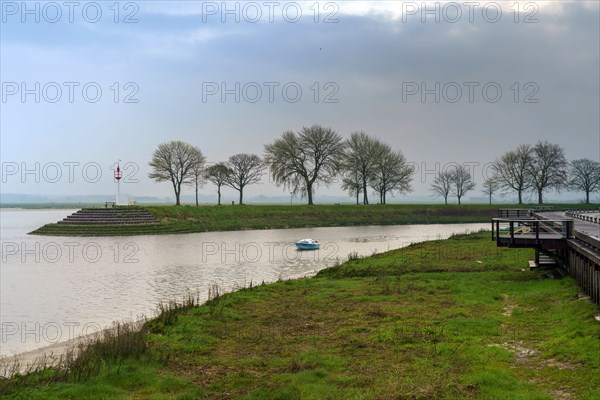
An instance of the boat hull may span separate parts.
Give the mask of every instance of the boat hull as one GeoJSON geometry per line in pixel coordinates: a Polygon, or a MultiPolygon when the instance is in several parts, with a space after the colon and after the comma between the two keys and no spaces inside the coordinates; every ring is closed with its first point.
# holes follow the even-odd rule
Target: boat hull
{"type": "Polygon", "coordinates": [[[318,250],[320,246],[318,243],[314,244],[300,243],[296,243],[296,246],[298,250],[318,250]]]}

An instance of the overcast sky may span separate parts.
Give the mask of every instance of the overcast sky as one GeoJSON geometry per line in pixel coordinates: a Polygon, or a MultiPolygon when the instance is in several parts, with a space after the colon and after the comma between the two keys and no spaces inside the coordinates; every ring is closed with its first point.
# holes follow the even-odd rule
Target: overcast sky
{"type": "MultiPolygon", "coordinates": [[[[453,162],[472,164],[479,197],[484,167],[504,152],[521,144],[547,140],[564,146],[568,158],[600,159],[600,39],[598,2],[518,2],[480,2],[477,6],[455,3],[428,3],[426,11],[420,2],[228,2],[226,11],[223,2],[119,2],[118,10],[111,2],[45,3],[2,2],[1,49],[2,110],[1,123],[2,192],[38,194],[103,194],[115,192],[110,166],[119,159],[128,164],[127,177],[139,181],[122,185],[133,196],[172,196],[170,183],[155,184],[147,178],[149,160],[157,144],[177,138],[199,146],[212,163],[241,152],[262,154],[264,145],[284,132],[315,124],[331,127],[344,136],[360,129],[391,144],[419,167],[413,184],[416,195],[427,195],[437,167],[453,162]],[[22,168],[35,169],[40,162],[39,178],[33,173],[22,175],[22,168]],[[97,165],[103,176],[95,178],[97,165]],[[62,175],[56,178],[57,165],[62,175]],[[88,175],[82,177],[84,164],[88,175]]],[[[264,184],[248,188],[246,196],[285,194],[284,190],[269,183],[267,176],[264,184]]],[[[342,194],[335,186],[318,188],[317,196],[342,194]]],[[[211,194],[215,189],[208,184],[202,191],[211,194]]]]}

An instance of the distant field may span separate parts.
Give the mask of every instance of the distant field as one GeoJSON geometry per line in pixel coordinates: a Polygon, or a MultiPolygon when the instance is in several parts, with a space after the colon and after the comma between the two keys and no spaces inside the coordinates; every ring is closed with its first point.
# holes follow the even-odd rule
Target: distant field
{"type": "Polygon", "coordinates": [[[103,207],[105,203],[99,204],[101,203],[80,202],[63,202],[59,203],[50,202],[46,203],[0,203],[0,209],[8,208],[29,209],[74,209],[96,207],[103,207]]]}
{"type": "MultiPolygon", "coordinates": [[[[366,206],[346,205],[317,205],[313,206],[299,205],[285,205],[203,206],[148,206],[144,207],[160,220],[160,224],[142,225],[79,225],[49,224],[31,233],[43,235],[72,236],[111,236],[183,233],[238,230],[344,226],[415,224],[467,223],[488,222],[497,215],[497,208],[528,207],[513,205],[448,205],[400,204],[398,205],[370,205],[366,206]]],[[[556,209],[580,207],[582,205],[557,204],[556,209]]]]}

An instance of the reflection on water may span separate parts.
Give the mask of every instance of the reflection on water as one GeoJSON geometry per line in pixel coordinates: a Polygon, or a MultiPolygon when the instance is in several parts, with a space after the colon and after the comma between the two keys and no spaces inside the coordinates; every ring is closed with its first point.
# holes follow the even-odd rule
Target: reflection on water
{"type": "Polygon", "coordinates": [[[109,325],[114,321],[137,319],[144,315],[151,316],[160,300],[181,299],[186,292],[200,292],[201,297],[206,298],[209,285],[216,284],[225,289],[313,274],[323,268],[345,260],[353,251],[363,256],[399,248],[414,242],[447,237],[453,233],[488,228],[486,224],[425,225],[348,227],[201,233],[182,235],[83,238],[30,236],[28,232],[45,223],[56,221],[71,213],[71,210],[2,210],[1,214],[2,264],[0,272],[0,318],[2,330],[0,354],[8,354],[34,349],[109,325]],[[302,238],[316,238],[321,244],[321,250],[296,252],[294,242],[302,238]]]}

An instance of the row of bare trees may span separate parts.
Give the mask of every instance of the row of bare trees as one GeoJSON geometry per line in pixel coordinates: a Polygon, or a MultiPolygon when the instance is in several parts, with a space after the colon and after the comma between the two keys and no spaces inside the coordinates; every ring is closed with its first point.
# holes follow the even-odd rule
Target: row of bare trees
{"type": "Polygon", "coordinates": [[[180,141],[170,141],[159,145],[155,151],[149,165],[153,168],[148,177],[158,182],[172,182],[176,200],[176,205],[180,205],[181,190],[183,185],[191,185],[195,188],[196,204],[198,206],[198,191],[207,180],[215,184],[218,190],[218,202],[221,203],[221,186],[229,186],[239,192],[239,203],[243,204],[243,191],[246,186],[259,182],[262,176],[263,162],[258,156],[250,154],[238,154],[231,156],[227,162],[221,162],[206,168],[206,159],[201,150],[193,145],[180,141]]]}
{"type": "Polygon", "coordinates": [[[363,204],[368,204],[368,189],[370,188],[379,195],[379,204],[386,204],[387,193],[405,193],[411,190],[410,185],[414,168],[406,162],[404,155],[398,151],[393,151],[389,145],[363,132],[352,133],[349,139],[345,140],[332,129],[316,125],[303,128],[297,133],[290,131],[284,132],[282,137],[265,146],[265,159],[275,183],[290,189],[292,194],[298,194],[308,198],[308,204],[313,204],[314,188],[320,184],[328,185],[339,175],[342,179],[342,189],[355,197],[358,205],[361,193],[363,198],[363,204]]]}
{"type": "Polygon", "coordinates": [[[451,193],[457,197],[458,204],[461,204],[461,199],[466,193],[474,188],[475,184],[472,179],[472,177],[467,167],[463,165],[456,165],[450,169],[439,173],[434,180],[432,187],[433,192],[443,197],[446,205],[448,202],[448,198],[451,193]]]}
{"type": "Polygon", "coordinates": [[[352,133],[347,143],[347,149],[342,160],[342,189],[346,190],[351,195],[356,197],[356,203],[359,204],[359,198],[362,193],[362,204],[369,204],[368,195],[368,187],[372,188],[379,196],[379,204],[386,204],[387,194],[395,192],[400,193],[406,193],[411,191],[412,174],[415,170],[414,166],[407,163],[405,156],[399,151],[395,151],[387,144],[360,131],[352,133]]]}
{"type": "MultiPolygon", "coordinates": [[[[523,195],[529,191],[533,191],[536,195],[539,204],[543,204],[543,194],[552,188],[558,192],[564,189],[584,192],[586,204],[590,202],[590,194],[600,189],[600,163],[589,159],[579,159],[568,162],[565,156],[563,147],[543,140],[534,145],[523,144],[497,158],[492,166],[493,174],[485,179],[483,183],[483,193],[487,195],[491,204],[493,194],[498,192],[509,193],[513,192],[517,194],[519,204],[523,204],[523,195]]],[[[466,166],[458,165],[450,169],[439,173],[432,184],[432,192],[444,198],[447,205],[449,195],[454,194],[457,198],[460,205],[462,195],[476,187],[466,166]]]]}
{"type": "Polygon", "coordinates": [[[179,205],[182,185],[193,185],[196,193],[196,204],[198,204],[198,190],[207,179],[217,187],[218,204],[221,204],[221,189],[224,185],[239,191],[239,204],[243,204],[243,191],[246,186],[257,183],[261,180],[264,170],[268,168],[275,183],[290,190],[293,195],[300,195],[308,199],[308,204],[312,206],[315,189],[321,184],[330,185],[338,175],[342,177],[342,187],[356,197],[358,205],[360,193],[363,195],[363,203],[368,204],[368,189],[370,188],[379,195],[379,202],[385,204],[388,193],[404,193],[410,191],[410,185],[414,168],[408,165],[402,152],[395,151],[387,144],[362,132],[353,133],[349,140],[345,140],[333,130],[319,125],[314,125],[297,132],[287,131],[279,138],[264,147],[264,159],[252,154],[238,154],[231,156],[227,162],[220,162],[205,168],[206,160],[200,149],[192,145],[179,141],[173,141],[161,144],[154,153],[150,164],[152,171],[148,176],[158,182],[169,181],[173,184],[177,205],[179,205]]]}
{"type": "MultiPolygon", "coordinates": [[[[206,166],[206,159],[201,150],[193,145],[180,141],[173,141],[160,144],[153,155],[149,177],[159,182],[172,182],[177,205],[179,205],[182,185],[191,185],[195,188],[197,206],[199,188],[208,180],[217,187],[218,204],[221,204],[221,189],[224,185],[239,192],[239,204],[243,204],[243,191],[248,186],[260,182],[267,168],[276,185],[286,187],[294,195],[300,195],[308,199],[308,204],[312,205],[315,190],[320,184],[328,185],[340,176],[342,188],[355,198],[357,203],[369,204],[369,188],[378,195],[380,204],[386,204],[388,194],[400,194],[410,192],[414,168],[400,151],[395,151],[387,144],[361,131],[352,133],[346,141],[331,128],[315,125],[302,128],[299,132],[287,131],[279,138],[264,146],[264,159],[257,155],[241,153],[231,156],[228,161],[206,166]]],[[[537,195],[539,204],[543,203],[543,193],[550,189],[560,190],[565,188],[585,192],[588,204],[591,193],[600,189],[600,163],[587,159],[581,159],[567,162],[562,148],[558,145],[540,141],[535,145],[521,145],[498,158],[493,165],[493,175],[483,181],[483,190],[491,202],[493,194],[501,191],[505,193],[516,192],[520,205],[523,201],[523,193],[533,190],[537,195]]],[[[464,195],[476,186],[467,166],[457,164],[437,175],[432,185],[432,191],[443,198],[447,205],[449,196],[456,196],[459,205],[464,195]]]]}
{"type": "Polygon", "coordinates": [[[493,176],[486,189],[490,195],[496,190],[501,190],[505,192],[516,192],[519,204],[523,203],[523,194],[528,191],[533,191],[537,196],[538,203],[542,205],[544,193],[552,189],[558,192],[564,189],[584,192],[586,204],[590,202],[590,194],[600,189],[600,162],[584,158],[568,162],[565,156],[564,150],[561,146],[544,141],[540,141],[534,145],[523,144],[512,150],[507,152],[497,159],[493,166],[493,176]]]}

